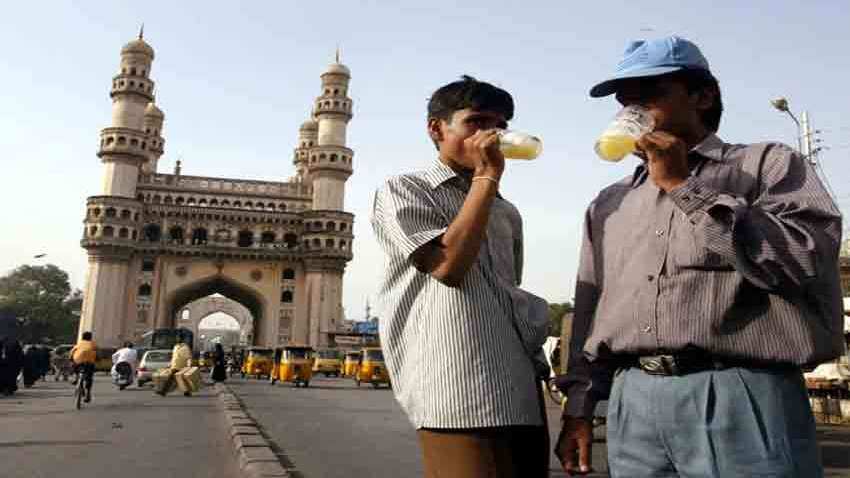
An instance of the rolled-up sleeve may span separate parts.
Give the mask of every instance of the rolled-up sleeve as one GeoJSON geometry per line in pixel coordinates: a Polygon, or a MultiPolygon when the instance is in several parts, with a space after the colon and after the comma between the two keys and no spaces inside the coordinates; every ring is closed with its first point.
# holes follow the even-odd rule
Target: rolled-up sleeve
{"type": "Polygon", "coordinates": [[[386,242],[391,244],[409,260],[412,254],[424,245],[445,233],[450,224],[436,206],[427,185],[418,183],[404,176],[398,176],[389,179],[376,191],[372,213],[372,224],[376,234],[386,242]]]}
{"type": "Polygon", "coordinates": [[[694,175],[682,186],[670,192],[671,198],[680,210],[688,216],[693,227],[694,239],[698,245],[724,258],[740,273],[756,286],[770,292],[791,292],[818,282],[823,278],[825,271],[832,271],[837,263],[841,233],[841,215],[810,163],[788,147],[778,144],[770,144],[756,150],[762,157],[750,162],[759,164],[758,170],[752,172],[757,184],[755,197],[747,198],[716,190],[694,175]]]}

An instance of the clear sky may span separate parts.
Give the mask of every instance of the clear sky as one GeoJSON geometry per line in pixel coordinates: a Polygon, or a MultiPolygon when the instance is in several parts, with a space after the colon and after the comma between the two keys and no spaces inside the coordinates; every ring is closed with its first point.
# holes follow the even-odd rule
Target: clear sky
{"type": "Polygon", "coordinates": [[[796,113],[808,110],[828,149],[820,160],[844,211],[850,204],[848,156],[850,141],[850,53],[850,4],[843,1],[775,2],[540,2],[478,1],[382,2],[376,1],[302,2],[10,2],[0,17],[0,150],[3,156],[3,180],[0,189],[0,272],[25,263],[52,262],[70,272],[73,286],[82,288],[88,259],[79,245],[86,196],[100,194],[103,168],[95,154],[100,129],[110,124],[110,78],[117,72],[120,46],[135,37],[140,21],[145,23],[145,39],[157,50],[151,76],[157,82],[158,103],[165,113],[166,151],[159,170],[170,172],[177,157],[183,157],[183,174],[281,180],[294,174],[291,158],[299,124],[308,116],[313,98],[320,93],[319,77],[340,44],[343,62],[351,68],[355,116],[349,127],[349,146],[355,150],[355,173],[347,183],[346,208],[356,214],[354,258],[346,272],[344,304],[349,318],[362,318],[366,298],[376,290],[382,256],[374,240],[368,218],[372,192],[386,176],[427,165],[436,154],[424,132],[426,100],[434,89],[466,73],[502,86],[514,94],[518,110],[512,127],[539,135],[545,142],[545,154],[535,162],[509,164],[501,191],[518,206],[525,219],[526,256],[525,287],[553,302],[571,299],[582,217],[587,204],[602,187],[632,172],[637,158],[610,165],[595,158],[592,142],[618,108],[613,99],[589,99],[587,90],[611,72],[628,40],[676,33],[698,42],[720,81],[726,108],[719,135],[731,143],[779,140],[795,145],[796,129],[790,119],[770,108],[769,99],[785,94],[796,113]],[[31,259],[35,253],[48,253],[44,260],[31,259]]]}

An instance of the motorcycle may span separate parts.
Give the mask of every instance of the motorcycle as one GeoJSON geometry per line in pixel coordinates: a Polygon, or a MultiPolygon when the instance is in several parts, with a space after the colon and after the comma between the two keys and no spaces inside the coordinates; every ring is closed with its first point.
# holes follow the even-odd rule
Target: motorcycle
{"type": "Polygon", "coordinates": [[[123,390],[133,382],[132,372],[132,368],[130,364],[126,362],[120,362],[115,365],[115,370],[113,376],[113,383],[120,388],[118,390],[123,390]]]}

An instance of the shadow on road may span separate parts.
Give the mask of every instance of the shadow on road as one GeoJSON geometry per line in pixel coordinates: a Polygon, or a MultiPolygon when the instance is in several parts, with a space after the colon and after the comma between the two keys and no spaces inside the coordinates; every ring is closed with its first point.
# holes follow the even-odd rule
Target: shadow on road
{"type": "Polygon", "coordinates": [[[81,446],[103,444],[109,444],[110,442],[99,440],[55,440],[53,441],[21,441],[10,443],[4,443],[0,442],[0,448],[10,448],[36,446],[81,446]]]}

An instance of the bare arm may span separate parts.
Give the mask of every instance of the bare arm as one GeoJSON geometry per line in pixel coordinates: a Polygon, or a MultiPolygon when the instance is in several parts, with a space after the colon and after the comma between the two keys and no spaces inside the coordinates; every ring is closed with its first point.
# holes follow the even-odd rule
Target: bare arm
{"type": "Polygon", "coordinates": [[[477,258],[481,244],[485,236],[491,208],[504,167],[504,158],[498,147],[498,135],[496,130],[482,130],[464,141],[464,153],[467,157],[474,158],[476,166],[473,178],[485,177],[490,179],[473,180],[461,210],[451,223],[443,235],[421,247],[412,257],[418,269],[431,275],[442,283],[451,287],[458,287],[477,258]]]}

